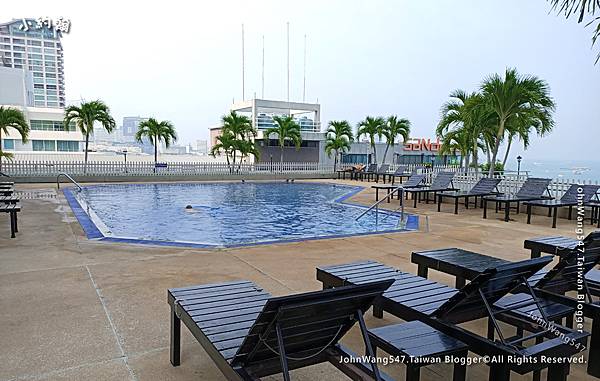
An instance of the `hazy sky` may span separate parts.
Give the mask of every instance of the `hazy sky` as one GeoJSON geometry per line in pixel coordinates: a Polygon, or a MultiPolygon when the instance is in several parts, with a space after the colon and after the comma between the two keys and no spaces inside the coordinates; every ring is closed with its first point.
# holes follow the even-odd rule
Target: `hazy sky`
{"type": "Polygon", "coordinates": [[[302,101],[303,37],[308,36],[306,101],[321,103],[323,124],[332,119],[346,119],[354,124],[367,115],[397,115],[409,118],[413,125],[413,136],[433,137],[441,105],[453,89],[475,90],[486,75],[514,66],[522,73],[534,74],[548,81],[557,104],[555,131],[541,142],[535,138],[526,154],[515,148],[511,157],[521,153],[526,159],[563,158],[588,160],[598,158],[597,150],[600,139],[600,65],[593,66],[596,51],[590,48],[592,29],[549,13],[550,6],[545,0],[447,1],[208,1],[185,4],[173,1],[102,1],[91,8],[86,1],[3,1],[1,22],[13,18],[47,16],[71,18],[72,32],[64,37],[67,100],[99,98],[107,102],[119,124],[123,116],[150,116],[173,121],[183,144],[208,135],[208,127],[215,125],[234,99],[241,100],[241,23],[245,25],[246,53],[246,98],[261,97],[261,41],[264,34],[266,49],[265,99],[286,99],[286,21],[291,23],[291,100],[302,101]]]}

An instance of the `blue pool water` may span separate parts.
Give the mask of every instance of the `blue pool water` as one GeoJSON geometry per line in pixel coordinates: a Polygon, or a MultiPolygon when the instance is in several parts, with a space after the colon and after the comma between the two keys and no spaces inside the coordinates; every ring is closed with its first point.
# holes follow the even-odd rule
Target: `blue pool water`
{"type": "MultiPolygon", "coordinates": [[[[104,185],[84,187],[82,192],[68,191],[70,200],[79,219],[89,236],[90,225],[99,230],[100,236],[154,242],[173,242],[222,247],[278,241],[284,241],[402,230],[399,215],[393,213],[385,217],[381,212],[376,226],[374,213],[369,213],[356,222],[356,217],[366,209],[362,207],[345,203],[344,199],[362,188],[327,184],[305,183],[258,183],[191,183],[104,185]],[[186,209],[186,205],[192,205],[192,210],[186,209]]],[[[408,223],[415,223],[411,215],[408,223]]]]}

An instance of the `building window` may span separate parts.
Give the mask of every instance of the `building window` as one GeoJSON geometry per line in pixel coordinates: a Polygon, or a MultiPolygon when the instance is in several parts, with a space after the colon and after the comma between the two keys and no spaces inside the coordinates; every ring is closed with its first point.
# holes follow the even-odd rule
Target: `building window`
{"type": "Polygon", "coordinates": [[[17,45],[13,46],[13,50],[16,51],[20,51],[24,52],[25,51],[25,47],[21,46],[15,46],[17,45]]]}
{"type": "Polygon", "coordinates": [[[56,151],[56,141],[52,140],[32,140],[32,143],[33,151],[56,151]]]}
{"type": "Polygon", "coordinates": [[[13,43],[16,44],[23,44],[24,46],[25,42],[23,39],[21,39],[13,38],[13,43]]]}
{"type": "Polygon", "coordinates": [[[53,47],[55,46],[54,42],[44,42],[44,47],[53,47]]]}
{"type": "Polygon", "coordinates": [[[70,123],[66,130],[62,121],[38,120],[30,120],[30,124],[31,130],[52,131],[76,131],[76,126],[74,121],[70,123]]]}
{"type": "Polygon", "coordinates": [[[343,154],[342,157],[342,163],[347,164],[365,164],[369,162],[369,155],[365,154],[343,154]]]}
{"type": "Polygon", "coordinates": [[[28,45],[35,46],[41,46],[41,42],[36,40],[28,40],[27,43],[28,45]]]}
{"type": "Polygon", "coordinates": [[[57,145],[57,149],[58,151],[69,152],[75,152],[79,151],[79,142],[77,141],[64,141],[58,140],[56,141],[57,145]]]}
{"type": "Polygon", "coordinates": [[[15,144],[15,143],[14,139],[4,139],[3,142],[3,149],[12,150],[14,150],[15,144]]]}
{"type": "Polygon", "coordinates": [[[42,51],[42,49],[40,48],[33,47],[29,48],[29,51],[33,53],[41,53],[42,51]]]}

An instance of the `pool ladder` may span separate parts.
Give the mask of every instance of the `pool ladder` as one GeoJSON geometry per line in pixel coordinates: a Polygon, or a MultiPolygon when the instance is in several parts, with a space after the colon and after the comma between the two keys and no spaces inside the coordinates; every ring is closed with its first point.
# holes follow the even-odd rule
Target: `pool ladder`
{"type": "Polygon", "coordinates": [[[82,191],[82,188],[69,174],[62,172],[57,176],[56,183],[57,181],[57,189],[60,189],[60,184],[59,180],[61,176],[63,176],[65,177],[76,186],[78,187],[79,191],[82,191]]]}
{"type": "Polygon", "coordinates": [[[393,198],[394,193],[399,193],[400,205],[397,209],[391,212],[389,211],[385,211],[382,221],[385,221],[390,215],[400,211],[400,218],[398,222],[398,226],[405,224],[404,202],[404,189],[402,186],[398,186],[386,195],[380,200],[376,202],[372,205],[355,219],[357,221],[361,219],[365,215],[371,211],[375,209],[375,221],[376,229],[378,229],[379,217],[379,204],[391,197],[393,198]]]}

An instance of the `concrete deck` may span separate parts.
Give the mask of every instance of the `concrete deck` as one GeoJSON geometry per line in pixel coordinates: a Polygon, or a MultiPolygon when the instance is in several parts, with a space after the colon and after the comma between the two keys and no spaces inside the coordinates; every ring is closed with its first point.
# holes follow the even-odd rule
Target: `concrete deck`
{"type": "MultiPolygon", "coordinates": [[[[429,232],[422,231],[258,246],[214,251],[94,242],[87,239],[61,193],[55,198],[23,199],[18,237],[11,240],[7,215],[0,222],[0,380],[223,380],[222,375],[187,329],[182,328],[182,365],[174,369],[169,362],[169,310],[166,300],[166,288],[242,279],[250,280],[276,295],[320,289],[315,277],[315,266],[373,259],[415,274],[416,266],[409,262],[411,251],[449,247],[459,247],[511,260],[522,260],[530,256],[523,248],[523,241],[530,237],[553,235],[574,236],[574,223],[560,218],[558,229],[550,229],[550,218],[537,215],[532,225],[525,225],[525,214],[515,215],[516,221],[505,223],[491,210],[490,219],[483,221],[480,209],[464,211],[458,216],[452,215],[453,207],[445,204],[444,212],[438,213],[433,205],[420,204],[416,211],[422,216],[429,216],[429,232]]],[[[345,379],[333,366],[325,364],[294,371],[291,377],[296,380],[345,379]]],[[[451,373],[450,365],[434,365],[422,369],[422,380],[448,380],[451,373]]],[[[361,354],[364,348],[358,331],[354,330],[342,341],[361,354]]],[[[487,366],[477,365],[467,368],[468,380],[487,379],[487,366]]],[[[368,312],[367,325],[374,327],[399,321],[386,314],[385,319],[376,319],[368,312]]],[[[350,201],[371,204],[375,198],[370,188],[353,197],[350,201]]],[[[571,372],[570,380],[588,380],[584,365],[574,365],[571,372]]],[[[404,380],[404,365],[385,366],[383,370],[400,380],[404,380]]],[[[17,185],[18,190],[56,192],[51,185],[17,185]]],[[[430,277],[453,286],[452,277],[432,271],[430,277]]],[[[468,326],[484,334],[485,324],[480,320],[468,326]]],[[[512,373],[513,380],[530,379],[512,373]]]]}

